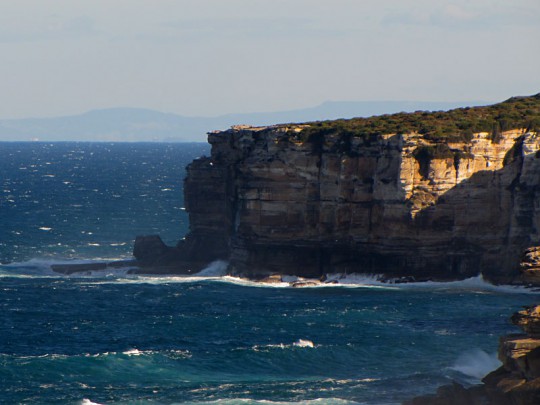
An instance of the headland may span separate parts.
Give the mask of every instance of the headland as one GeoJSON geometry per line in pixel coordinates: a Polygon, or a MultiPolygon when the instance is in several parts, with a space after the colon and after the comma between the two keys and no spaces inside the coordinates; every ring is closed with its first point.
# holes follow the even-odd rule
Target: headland
{"type": "Polygon", "coordinates": [[[330,273],[364,273],[403,280],[457,280],[480,275],[495,283],[539,284],[540,277],[540,94],[528,97],[516,97],[492,106],[456,109],[445,112],[402,113],[375,117],[262,127],[236,126],[228,130],[209,133],[208,140],[212,146],[211,155],[197,159],[189,165],[184,183],[185,207],[189,214],[190,231],[175,247],[165,246],[157,236],[137,237],[134,254],[142,271],[191,275],[215,260],[227,260],[231,274],[257,279],[279,274],[318,278],[330,273]]]}

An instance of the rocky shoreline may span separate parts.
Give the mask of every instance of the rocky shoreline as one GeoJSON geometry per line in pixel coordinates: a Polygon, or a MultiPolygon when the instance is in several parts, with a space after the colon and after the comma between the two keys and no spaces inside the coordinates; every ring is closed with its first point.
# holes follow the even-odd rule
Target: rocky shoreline
{"type": "Polygon", "coordinates": [[[484,377],[481,385],[466,388],[456,383],[440,387],[435,394],[418,397],[404,403],[404,405],[534,405],[540,404],[540,305],[527,307],[511,316],[512,323],[521,328],[525,333],[508,335],[500,338],[498,354],[502,366],[484,377]]]}

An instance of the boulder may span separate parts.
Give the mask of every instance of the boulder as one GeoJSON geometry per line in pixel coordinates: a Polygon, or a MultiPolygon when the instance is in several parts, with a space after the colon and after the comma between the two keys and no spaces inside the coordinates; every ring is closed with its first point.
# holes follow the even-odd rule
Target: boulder
{"type": "Polygon", "coordinates": [[[159,235],[148,235],[144,236],[137,236],[135,240],[133,255],[142,265],[150,265],[158,262],[168,255],[171,250],[171,248],[164,243],[159,235]]]}

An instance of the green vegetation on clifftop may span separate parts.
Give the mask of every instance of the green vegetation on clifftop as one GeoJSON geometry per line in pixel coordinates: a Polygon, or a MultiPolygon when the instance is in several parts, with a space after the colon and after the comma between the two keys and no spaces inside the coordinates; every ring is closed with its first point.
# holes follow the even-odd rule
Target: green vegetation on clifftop
{"type": "Polygon", "coordinates": [[[385,134],[400,134],[416,132],[423,135],[425,139],[437,142],[469,142],[472,138],[473,133],[488,132],[492,134],[493,139],[496,143],[501,132],[512,129],[525,129],[536,132],[540,131],[540,93],[533,96],[523,97],[513,97],[501,103],[482,107],[470,107],[460,108],[448,111],[401,113],[363,118],[345,119],[308,123],[298,136],[305,140],[311,140],[318,139],[322,136],[334,134],[347,137],[367,137],[385,134]]]}

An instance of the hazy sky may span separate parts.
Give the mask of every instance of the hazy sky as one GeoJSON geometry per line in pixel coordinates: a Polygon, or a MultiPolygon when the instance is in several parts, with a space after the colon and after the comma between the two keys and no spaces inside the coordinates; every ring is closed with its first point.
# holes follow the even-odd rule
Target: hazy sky
{"type": "Polygon", "coordinates": [[[540,92],[540,0],[534,0],[119,0],[0,0],[0,118],[77,114],[91,109],[123,106],[148,108],[187,115],[214,115],[232,112],[276,111],[313,106],[327,100],[423,100],[428,101],[497,100],[540,92]]]}

